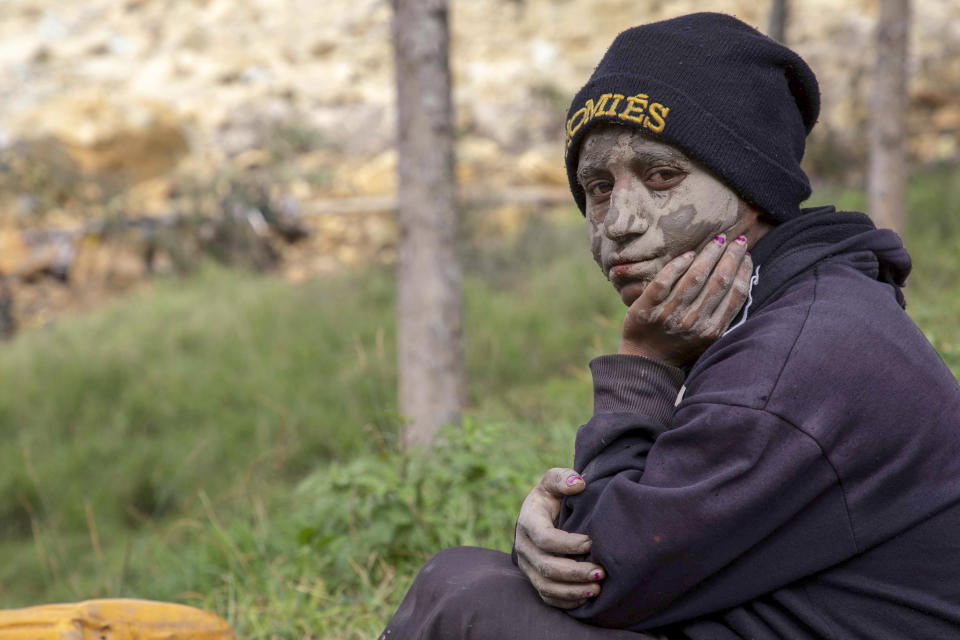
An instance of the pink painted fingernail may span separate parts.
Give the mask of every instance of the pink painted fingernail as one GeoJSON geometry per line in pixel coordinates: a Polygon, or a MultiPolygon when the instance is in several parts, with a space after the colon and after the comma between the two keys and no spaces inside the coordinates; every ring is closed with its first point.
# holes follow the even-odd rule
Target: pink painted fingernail
{"type": "Polygon", "coordinates": [[[585,597],[590,598],[594,596],[594,594],[590,591],[585,591],[584,594],[585,597]]]}
{"type": "Polygon", "coordinates": [[[745,236],[741,236],[743,235],[739,236],[736,239],[737,242],[742,244],[746,242],[746,240],[745,236]]]}
{"type": "Polygon", "coordinates": [[[750,252],[746,252],[745,255],[747,257],[751,257],[751,256],[750,252]]]}
{"type": "Polygon", "coordinates": [[[600,573],[598,572],[594,572],[593,577],[596,580],[600,580],[600,573]]]}
{"type": "Polygon", "coordinates": [[[566,481],[568,485],[571,485],[578,481],[580,481],[583,479],[579,476],[570,476],[566,481]]]}
{"type": "Polygon", "coordinates": [[[725,243],[725,239],[723,236],[719,235],[715,237],[715,241],[719,244],[721,244],[721,245],[725,243]]]}

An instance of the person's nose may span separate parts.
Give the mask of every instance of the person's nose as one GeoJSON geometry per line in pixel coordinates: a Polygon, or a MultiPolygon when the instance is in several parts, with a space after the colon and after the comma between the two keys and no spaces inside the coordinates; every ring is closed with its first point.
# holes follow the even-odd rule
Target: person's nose
{"type": "Polygon", "coordinates": [[[610,208],[605,219],[605,230],[608,237],[614,240],[622,240],[630,237],[644,234],[649,228],[649,219],[646,211],[637,189],[625,188],[618,188],[619,185],[615,185],[611,194],[610,208]]]}

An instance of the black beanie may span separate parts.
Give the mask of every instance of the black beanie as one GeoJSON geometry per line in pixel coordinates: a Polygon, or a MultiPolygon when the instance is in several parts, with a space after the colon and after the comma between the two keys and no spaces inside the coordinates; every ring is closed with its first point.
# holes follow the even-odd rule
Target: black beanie
{"type": "Polygon", "coordinates": [[[611,122],[635,127],[646,135],[682,150],[709,170],[745,200],[780,223],[799,214],[799,204],[810,195],[809,181],[799,165],[804,152],[805,139],[819,115],[819,89],[814,73],[797,54],[732,16],[714,13],[698,13],[632,28],[618,35],[585,86],[576,94],[566,117],[566,168],[571,189],[581,211],[585,211],[585,195],[576,178],[580,144],[588,130],[600,122],[611,122]]]}

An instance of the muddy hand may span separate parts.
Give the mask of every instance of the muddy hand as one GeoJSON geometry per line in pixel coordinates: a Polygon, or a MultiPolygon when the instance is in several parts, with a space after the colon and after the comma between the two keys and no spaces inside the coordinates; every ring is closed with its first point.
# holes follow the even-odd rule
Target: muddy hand
{"type": "Polygon", "coordinates": [[[722,335],[741,308],[747,296],[752,269],[752,261],[746,252],[747,244],[743,235],[729,242],[722,236],[717,236],[697,254],[690,252],[677,257],[665,266],[630,307],[624,320],[620,353],[643,355],[676,366],[682,366],[691,362],[722,335]]]}
{"type": "Polygon", "coordinates": [[[584,554],[590,551],[591,541],[586,535],[565,532],[555,527],[563,496],[581,493],[585,487],[585,482],[575,470],[555,468],[546,472],[541,480],[524,500],[517,523],[515,546],[520,567],[546,604],[566,610],[579,606],[600,592],[599,582],[605,575],[602,567],[594,563],[574,560],[563,556],[584,554]]]}

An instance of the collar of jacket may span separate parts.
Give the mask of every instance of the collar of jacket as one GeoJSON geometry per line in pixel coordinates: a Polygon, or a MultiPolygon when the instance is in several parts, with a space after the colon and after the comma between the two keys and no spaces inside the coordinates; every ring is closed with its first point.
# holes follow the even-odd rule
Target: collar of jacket
{"type": "Polygon", "coordinates": [[[854,266],[873,278],[891,285],[893,292],[901,306],[905,306],[905,299],[901,290],[911,269],[911,260],[898,235],[889,229],[877,229],[868,216],[858,212],[837,211],[832,205],[801,210],[802,215],[773,227],[750,251],[755,265],[761,265],[762,276],[752,291],[752,311],[756,311],[774,298],[791,279],[822,261],[837,256],[847,256],[854,266]]]}

